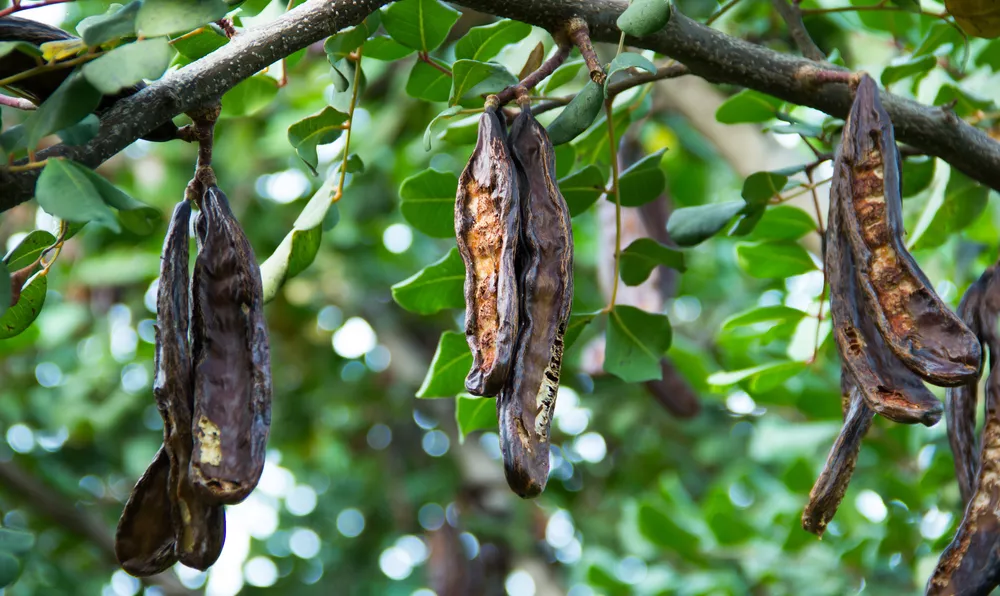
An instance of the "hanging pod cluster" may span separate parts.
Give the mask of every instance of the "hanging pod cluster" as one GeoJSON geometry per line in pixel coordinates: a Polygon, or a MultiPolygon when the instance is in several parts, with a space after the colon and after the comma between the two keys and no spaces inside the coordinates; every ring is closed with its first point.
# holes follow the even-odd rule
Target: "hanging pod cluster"
{"type": "Polygon", "coordinates": [[[489,97],[480,121],[477,146],[459,180],[455,210],[455,226],[458,246],[465,265],[466,335],[473,357],[473,365],[466,380],[466,389],[474,395],[496,397],[500,436],[506,480],[515,493],[527,499],[543,492],[549,472],[549,437],[561,369],[564,336],[571,309],[573,289],[573,242],[569,209],[555,182],[555,159],[552,144],[544,127],[534,119],[527,101],[519,101],[521,110],[508,132],[504,116],[495,97],[489,97]]]}
{"type": "Polygon", "coordinates": [[[966,324],[944,304],[904,245],[900,180],[900,161],[889,116],[882,106],[876,83],[867,75],[862,75],[844,128],[842,142],[835,159],[825,246],[825,267],[830,290],[834,335],[842,361],[842,396],[846,421],[812,490],[801,521],[805,529],[821,536],[842,500],[855,465],[862,440],[876,413],[897,423],[934,425],[941,418],[943,407],[922,382],[951,388],[974,382],[980,372],[982,352],[978,338],[966,324]]]}
{"type": "Polygon", "coordinates": [[[189,232],[192,209],[187,198],[176,206],[165,238],[157,297],[154,397],[164,423],[163,445],[136,485],[120,517],[114,549],[122,568],[134,576],[148,576],[162,571],[178,562],[204,571],[219,558],[225,538],[225,505],[242,502],[255,487],[262,472],[270,422],[271,383],[269,342],[264,318],[261,278],[254,254],[224,195],[214,184],[204,187],[194,225],[198,248],[193,274],[189,277],[189,232]]]}

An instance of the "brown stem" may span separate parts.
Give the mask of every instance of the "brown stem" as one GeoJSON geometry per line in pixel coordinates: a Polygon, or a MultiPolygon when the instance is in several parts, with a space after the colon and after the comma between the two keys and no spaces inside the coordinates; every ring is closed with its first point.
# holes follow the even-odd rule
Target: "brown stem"
{"type": "Polygon", "coordinates": [[[35,104],[25,99],[17,97],[13,97],[6,95],[0,95],[0,106],[6,106],[21,110],[35,110],[36,108],[35,104]]]}
{"type": "Polygon", "coordinates": [[[426,63],[434,68],[452,78],[452,73],[447,69],[438,64],[430,58],[429,54],[425,52],[418,52],[417,55],[419,60],[426,63]]]}
{"type": "Polygon", "coordinates": [[[802,53],[807,58],[818,61],[825,61],[825,55],[812,39],[802,20],[802,12],[797,4],[791,4],[786,0],[772,0],[773,5],[787,25],[791,37],[802,53]]]}
{"type": "Polygon", "coordinates": [[[516,90],[519,86],[526,92],[533,88],[550,75],[565,61],[571,50],[572,46],[567,43],[561,43],[558,47],[557,52],[547,60],[536,70],[527,76],[517,84],[506,88],[497,94],[496,98],[500,105],[505,105],[514,99],[516,95],[516,90]]]}
{"type": "Polygon", "coordinates": [[[596,54],[589,33],[589,28],[586,21],[578,17],[574,17],[566,24],[566,32],[574,44],[579,48],[589,70],[591,79],[599,85],[603,85],[606,78],[603,68],[599,59],[596,54]]]}
{"type": "Polygon", "coordinates": [[[18,2],[13,2],[11,6],[0,11],[0,18],[7,16],[15,12],[23,10],[69,2],[74,0],[43,0],[29,5],[25,5],[18,2]]]}
{"type": "MultiPolygon", "coordinates": [[[[681,64],[675,63],[658,68],[656,74],[644,72],[624,80],[613,83],[608,87],[608,96],[613,97],[627,90],[639,85],[664,79],[674,78],[690,74],[688,68],[681,64]]],[[[568,104],[575,96],[552,98],[538,104],[532,108],[532,113],[537,115],[568,104]]]]}

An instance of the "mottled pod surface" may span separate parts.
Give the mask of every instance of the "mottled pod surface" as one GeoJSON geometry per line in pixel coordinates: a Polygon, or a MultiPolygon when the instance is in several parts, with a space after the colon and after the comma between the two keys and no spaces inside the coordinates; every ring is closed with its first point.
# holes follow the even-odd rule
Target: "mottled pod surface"
{"type": "Polygon", "coordinates": [[[804,529],[820,536],[824,533],[828,523],[834,516],[845,494],[856,465],[862,441],[871,424],[874,414],[857,388],[851,388],[846,396],[849,404],[845,421],[838,437],[829,453],[822,472],[811,490],[808,502],[802,515],[802,525],[804,529]]]}
{"type": "Polygon", "coordinates": [[[178,560],[175,553],[174,533],[168,489],[169,461],[165,450],[161,447],[146,471],[137,482],[125,506],[117,527],[115,538],[115,554],[123,569],[132,576],[143,577],[159,573],[175,564],[178,560]]]}
{"type": "Polygon", "coordinates": [[[226,197],[217,187],[209,186],[203,194],[195,228],[199,243],[192,284],[192,328],[194,376],[193,449],[190,470],[193,483],[200,496],[209,502],[231,504],[243,501],[255,487],[262,472],[270,423],[271,381],[268,337],[264,318],[261,276],[252,248],[230,208],[226,197]]]}
{"type": "Polygon", "coordinates": [[[841,151],[835,163],[834,178],[845,178],[851,201],[843,206],[843,227],[852,251],[865,308],[873,313],[875,322],[887,345],[905,365],[926,380],[940,386],[956,386],[972,381],[980,374],[981,348],[976,336],[940,299],[904,245],[900,183],[900,162],[888,113],[882,108],[876,83],[865,74],[859,83],[855,99],[844,128],[841,151]]]}
{"type": "Polygon", "coordinates": [[[943,409],[941,404],[914,373],[903,365],[887,347],[874,322],[870,309],[860,303],[857,276],[853,274],[854,268],[853,256],[843,236],[843,212],[851,199],[845,177],[837,175],[832,182],[825,254],[825,267],[829,283],[834,336],[844,367],[872,410],[884,417],[897,422],[933,425],[940,419],[943,409]]]}
{"type": "Polygon", "coordinates": [[[507,483],[520,497],[529,498],[540,494],[545,486],[549,469],[549,435],[559,381],[563,351],[563,338],[570,313],[573,290],[573,242],[569,210],[555,182],[555,158],[547,133],[531,114],[526,103],[511,129],[511,145],[518,165],[521,189],[522,243],[520,251],[519,276],[522,305],[521,328],[518,336],[514,367],[497,403],[501,446],[507,483]]]}
{"type": "Polygon", "coordinates": [[[519,306],[515,258],[518,249],[520,217],[517,173],[507,140],[506,128],[503,116],[495,107],[488,107],[480,118],[477,145],[459,180],[454,215],[457,244],[465,266],[466,337],[473,356],[473,364],[465,382],[466,389],[473,395],[494,396],[500,391],[510,370],[518,328],[519,306]]]}

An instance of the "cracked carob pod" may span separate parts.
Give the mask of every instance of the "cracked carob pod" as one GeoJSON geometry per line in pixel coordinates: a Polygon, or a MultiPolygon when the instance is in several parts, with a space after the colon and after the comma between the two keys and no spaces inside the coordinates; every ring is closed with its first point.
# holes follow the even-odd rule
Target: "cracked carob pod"
{"type": "Polygon", "coordinates": [[[518,328],[519,306],[515,258],[518,249],[520,217],[517,173],[507,140],[505,119],[497,104],[495,97],[491,96],[480,119],[477,145],[459,180],[455,205],[454,220],[458,247],[466,268],[464,291],[466,307],[466,337],[473,356],[473,364],[465,382],[466,389],[475,396],[495,396],[500,391],[510,371],[518,328]]]}
{"type": "Polygon", "coordinates": [[[904,245],[900,185],[900,162],[888,113],[882,108],[876,83],[866,74],[860,79],[853,104],[844,128],[843,143],[835,166],[834,179],[843,179],[852,201],[842,205],[844,231],[854,258],[857,278],[865,309],[873,314],[874,321],[886,344],[905,365],[925,380],[939,386],[956,386],[970,382],[979,375],[981,362],[980,343],[972,332],[940,299],[904,245]]]}
{"type": "Polygon", "coordinates": [[[199,248],[192,281],[192,327],[194,380],[193,451],[190,466],[191,479],[200,497],[211,503],[234,504],[243,501],[255,487],[262,473],[270,424],[271,388],[269,344],[264,317],[261,274],[251,246],[230,208],[226,197],[216,185],[208,184],[201,198],[200,210],[195,227],[199,248]]]}
{"type": "Polygon", "coordinates": [[[851,195],[850,179],[842,175],[839,166],[842,158],[838,155],[831,191],[827,233],[825,243],[825,269],[830,288],[833,331],[844,369],[850,375],[850,380],[859,390],[870,408],[883,417],[902,423],[921,423],[931,426],[941,418],[942,405],[914,373],[903,365],[887,347],[874,322],[870,310],[861,302],[853,256],[845,239],[843,227],[844,211],[850,207],[851,195]]]}
{"type": "Polygon", "coordinates": [[[116,557],[124,570],[133,576],[142,577],[157,574],[174,565],[178,560],[175,551],[174,528],[168,491],[169,459],[162,446],[147,469],[137,482],[124,508],[117,527],[114,544],[116,557]]]}
{"type": "Polygon", "coordinates": [[[573,243],[570,214],[566,203],[555,182],[555,160],[552,145],[544,128],[533,117],[527,102],[521,102],[521,112],[512,125],[510,142],[518,168],[521,202],[522,239],[519,251],[518,276],[521,299],[521,327],[518,335],[513,369],[497,401],[501,448],[507,483],[522,498],[535,497],[544,490],[549,470],[549,434],[559,381],[563,351],[563,338],[570,313],[573,290],[573,243]]]}

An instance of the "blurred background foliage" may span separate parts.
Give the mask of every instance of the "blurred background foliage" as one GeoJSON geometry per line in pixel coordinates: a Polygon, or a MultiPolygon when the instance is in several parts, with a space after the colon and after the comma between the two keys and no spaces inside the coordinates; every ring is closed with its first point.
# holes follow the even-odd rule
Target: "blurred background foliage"
{"type": "MultiPolygon", "coordinates": [[[[36,537],[8,594],[255,594],[514,595],[917,594],[962,516],[944,427],[904,427],[878,418],[866,440],[844,503],[822,542],[800,529],[800,512],[840,425],[839,363],[826,319],[816,326],[824,286],[816,231],[792,238],[811,256],[801,268],[761,276],[759,259],[739,259],[740,247],[774,240],[785,225],[778,219],[747,237],[720,236],[686,251],[686,268],[663,306],[675,333],[669,356],[701,401],[697,417],[679,420],[642,384],[628,384],[600,372],[601,319],[590,325],[568,353],[554,426],[552,478],[540,499],[522,502],[504,485],[496,432],[488,429],[461,439],[453,399],[415,399],[442,332],[461,329],[458,309],[420,317],[394,303],[390,287],[444,256],[455,240],[431,238],[410,226],[399,211],[402,180],[429,167],[459,174],[475,141],[457,119],[435,129],[432,152],[423,147],[424,128],[445,106],[408,95],[407,78],[415,56],[396,61],[362,60],[364,79],[350,150],[364,160],[364,171],[349,175],[336,227],[324,235],[317,259],[268,305],[275,393],[267,466],[259,487],[246,502],[228,509],[228,536],[221,560],[206,574],[178,566],[167,580],[146,587],[116,568],[108,542],[125,499],[161,442],[161,422],[151,398],[155,282],[166,219],[192,173],[196,150],[187,144],[137,142],[98,170],[103,176],[164,214],[157,231],[145,237],[89,225],[68,243],[51,271],[45,308],[27,332],[0,343],[0,511],[3,527],[29,530],[36,537]],[[749,325],[722,325],[733,315],[776,304],[797,308],[808,315],[749,325]],[[733,373],[767,365],[762,373],[733,373]]],[[[625,138],[640,156],[667,148],[661,164],[668,186],[660,201],[680,207],[738,199],[749,174],[815,162],[814,152],[829,153],[840,122],[814,111],[774,101],[761,118],[730,88],[711,87],[690,77],[656,83],[647,109],[636,111],[625,138]],[[736,116],[720,125],[714,109],[728,96],[736,116]]],[[[345,98],[332,84],[330,64],[320,44],[288,60],[288,84],[279,90],[280,63],[224,102],[215,151],[216,172],[261,261],[274,251],[313,192],[334,172],[343,140],[319,148],[319,176],[312,175],[287,142],[288,126],[345,98]]],[[[883,10],[807,15],[805,22],[820,47],[854,70],[868,70],[896,93],[938,106],[954,100],[958,115],[989,129],[994,124],[999,42],[964,41],[940,19],[898,9],[915,2],[892,2],[883,10]]],[[[965,289],[995,257],[1000,213],[993,193],[958,178],[944,162],[916,156],[903,164],[914,191],[904,202],[910,246],[942,297],[954,307],[965,289]]],[[[603,307],[598,271],[608,263],[607,223],[595,207],[575,218],[577,313],[603,307]]],[[[713,23],[727,33],[788,53],[795,49],[771,3],[742,1],[713,23]]],[[[2,214],[0,237],[9,251],[33,228],[51,229],[55,221],[31,202],[2,214]]],[[[24,13],[72,29],[83,17],[104,12],[108,4],[87,0],[24,13]]],[[[517,74],[536,42],[553,43],[538,29],[496,58],[517,74]]],[[[493,18],[467,11],[434,55],[451,62],[456,39],[493,18]]],[[[282,14],[286,2],[247,2],[236,24],[253,26],[282,14]]],[[[680,11],[704,21],[721,8],[713,0],[678,0],[680,11]]],[[[804,0],[805,11],[874,4],[865,0],[804,0]]],[[[813,169],[823,220],[830,165],[813,169]]],[[[784,204],[816,219],[811,191],[784,204]]],[[[583,87],[583,69],[560,93],[583,87]]],[[[785,193],[806,182],[799,167],[785,193]]],[[[922,0],[923,11],[942,12],[940,3],[922,0]]],[[[4,125],[16,124],[20,115],[4,110],[4,125]]],[[[614,56],[614,47],[598,47],[603,60],[614,56]]],[[[596,162],[606,176],[606,156],[596,162]]]]}

